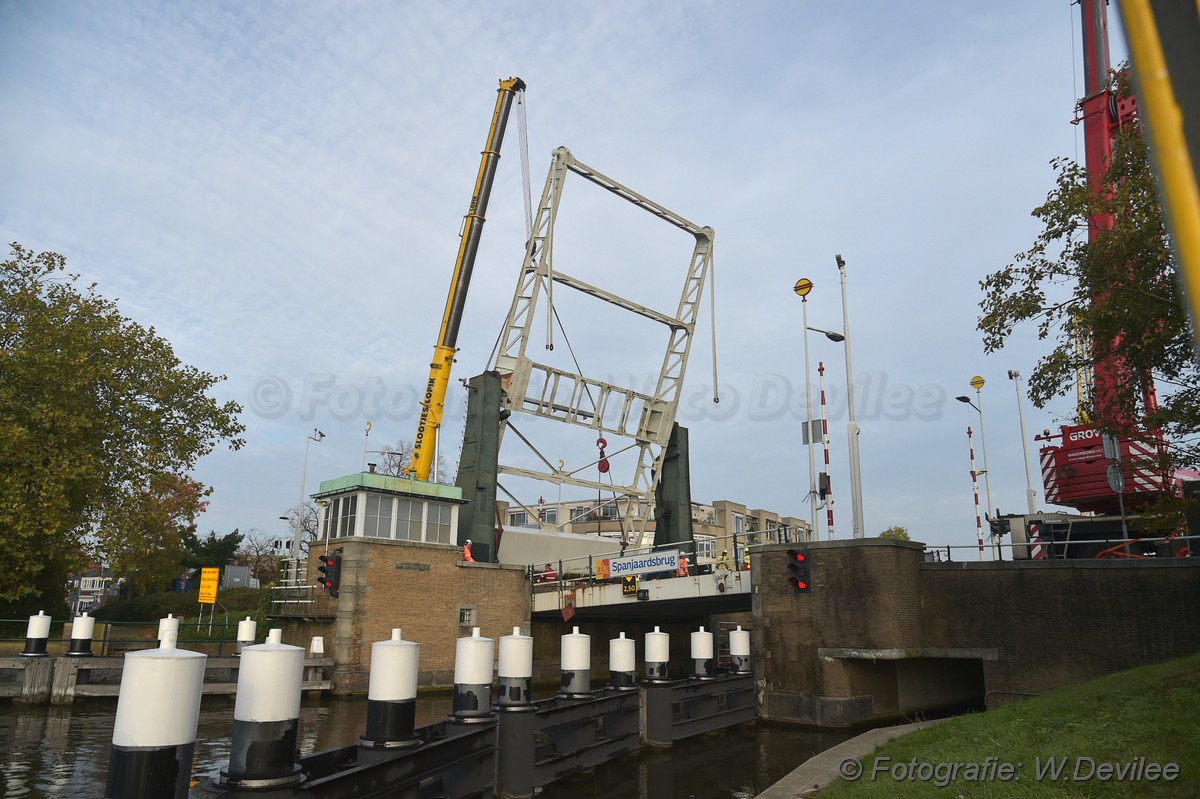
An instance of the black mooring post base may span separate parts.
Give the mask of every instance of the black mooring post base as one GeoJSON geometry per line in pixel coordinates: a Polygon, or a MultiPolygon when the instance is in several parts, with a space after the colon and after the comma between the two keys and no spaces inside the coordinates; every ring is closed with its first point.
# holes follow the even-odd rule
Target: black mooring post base
{"type": "Polygon", "coordinates": [[[690,679],[664,683],[645,683],[642,690],[645,722],[644,739],[649,746],[671,747],[676,741],[757,719],[757,707],[752,675],[721,675],[713,678],[700,680],[690,679]]]}
{"type": "Polygon", "coordinates": [[[449,799],[483,799],[494,795],[496,784],[495,774],[498,725],[494,718],[467,724],[444,721],[415,730],[419,744],[399,749],[373,749],[351,745],[313,754],[298,761],[305,775],[304,781],[295,785],[261,789],[243,788],[206,781],[192,790],[190,799],[359,799],[365,796],[387,796],[391,799],[415,799],[427,795],[445,796],[449,799]]]}
{"type": "Polygon", "coordinates": [[[194,743],[153,749],[113,745],[110,759],[104,799],[160,799],[164,797],[185,797],[195,749],[194,743]]]}
{"type": "Polygon", "coordinates": [[[534,796],[538,789],[572,774],[595,767],[640,748],[640,697],[639,692],[603,690],[591,693],[587,698],[564,699],[557,697],[536,702],[534,712],[499,712],[500,734],[497,767],[499,796],[521,799],[534,796]]]}

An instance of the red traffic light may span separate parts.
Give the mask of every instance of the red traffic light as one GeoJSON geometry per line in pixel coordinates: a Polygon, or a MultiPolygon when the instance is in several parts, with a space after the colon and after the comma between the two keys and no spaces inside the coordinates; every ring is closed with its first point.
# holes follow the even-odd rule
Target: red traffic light
{"type": "Polygon", "coordinates": [[[802,550],[788,549],[788,562],[787,567],[789,572],[788,581],[796,593],[802,593],[811,591],[810,566],[806,551],[802,550]]]}
{"type": "Polygon", "coordinates": [[[321,564],[317,569],[318,575],[316,581],[323,591],[327,591],[334,597],[338,597],[340,564],[339,557],[336,553],[319,555],[321,564]]]}

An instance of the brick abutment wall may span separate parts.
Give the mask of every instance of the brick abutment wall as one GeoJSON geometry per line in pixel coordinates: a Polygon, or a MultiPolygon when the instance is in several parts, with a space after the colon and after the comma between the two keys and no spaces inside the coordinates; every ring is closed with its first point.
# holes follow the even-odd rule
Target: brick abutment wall
{"type": "MultiPolygon", "coordinates": [[[[389,639],[393,628],[401,628],[404,639],[420,644],[419,684],[423,686],[452,686],[457,639],[471,635],[472,628],[478,627],[482,636],[496,638],[511,634],[515,625],[527,633],[530,616],[530,593],[528,579],[523,568],[482,563],[464,563],[459,546],[351,538],[331,541],[329,547],[342,549],[339,598],[319,597],[324,612],[337,616],[333,622],[284,622],[285,641],[306,643],[313,635],[324,635],[326,652],[335,660],[331,686],[336,693],[365,692],[368,686],[371,644],[389,639]]],[[[315,557],[310,564],[310,581],[315,581],[315,557]]]]}
{"type": "Polygon", "coordinates": [[[1111,672],[1200,651],[1200,620],[1192,610],[1200,600],[1200,559],[1035,561],[925,563],[920,543],[872,539],[809,544],[813,591],[796,595],[787,581],[787,545],[756,549],[753,573],[753,646],[761,717],[836,727],[856,725],[945,708],[996,703],[1046,691],[1111,672]]]}

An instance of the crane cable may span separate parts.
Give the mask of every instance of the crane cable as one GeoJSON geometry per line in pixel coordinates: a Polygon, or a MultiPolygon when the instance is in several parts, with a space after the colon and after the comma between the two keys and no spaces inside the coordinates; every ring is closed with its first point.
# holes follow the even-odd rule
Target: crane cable
{"type": "MultiPolygon", "coordinates": [[[[521,168],[522,188],[525,218],[526,240],[526,249],[530,246],[533,233],[531,187],[528,145],[527,114],[527,95],[525,89],[516,93],[518,109],[518,139],[521,168]]],[[[487,360],[487,368],[491,369],[498,352],[499,346],[504,334],[503,325],[494,344],[493,349],[487,360]]]]}
{"type": "Polygon", "coordinates": [[[527,103],[525,90],[517,94],[518,110],[518,128],[525,221],[527,241],[532,238],[532,211],[531,188],[528,147],[527,120],[526,108],[527,103]]]}
{"type": "Polygon", "coordinates": [[[549,314],[557,322],[563,337],[575,366],[576,372],[580,377],[586,395],[591,405],[594,414],[598,412],[597,400],[591,394],[590,387],[587,381],[582,379],[584,373],[576,355],[575,354],[564,326],[556,310],[551,306],[549,309],[549,314]]]}
{"type": "Polygon", "coordinates": [[[710,285],[710,320],[713,378],[713,403],[719,403],[719,390],[717,360],[717,340],[715,312],[716,308],[715,297],[716,286],[715,275],[715,257],[710,263],[709,275],[710,285]]]}
{"type": "MultiPolygon", "coordinates": [[[[523,92],[519,95],[518,132],[520,145],[523,197],[524,203],[527,247],[533,236],[533,222],[530,172],[528,150],[526,103],[523,92]]],[[[546,349],[553,350],[553,321],[548,313],[547,326],[547,340],[546,349]]],[[[553,311],[552,281],[547,280],[547,301],[549,309],[553,311]]]]}

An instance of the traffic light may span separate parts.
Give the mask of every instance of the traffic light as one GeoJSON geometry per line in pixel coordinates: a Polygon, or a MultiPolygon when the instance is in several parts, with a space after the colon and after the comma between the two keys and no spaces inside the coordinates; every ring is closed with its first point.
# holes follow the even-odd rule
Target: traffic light
{"type": "Polygon", "coordinates": [[[340,555],[336,552],[332,554],[324,554],[319,556],[321,564],[318,568],[317,584],[321,586],[323,591],[328,591],[332,597],[338,597],[340,577],[340,555]]]}
{"type": "Polygon", "coordinates": [[[788,581],[793,587],[795,593],[806,593],[811,591],[811,582],[810,567],[807,550],[788,549],[787,553],[788,559],[788,581]]]}
{"type": "Polygon", "coordinates": [[[1006,535],[1010,533],[1010,526],[1009,519],[1003,517],[995,518],[988,518],[985,516],[989,529],[990,536],[994,539],[998,541],[1006,535]]]}

